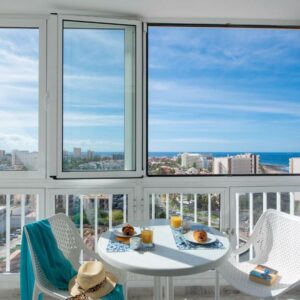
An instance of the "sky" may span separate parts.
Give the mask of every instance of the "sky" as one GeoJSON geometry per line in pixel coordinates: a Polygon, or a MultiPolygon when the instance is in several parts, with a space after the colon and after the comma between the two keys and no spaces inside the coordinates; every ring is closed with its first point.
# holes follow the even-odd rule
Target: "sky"
{"type": "MultiPolygon", "coordinates": [[[[168,27],[149,27],[149,151],[234,152],[300,152],[300,31],[296,30],[168,27]]],[[[73,29],[67,28],[64,32],[64,142],[64,148],[70,151],[75,147],[81,147],[84,152],[89,149],[101,152],[124,151],[124,30],[73,29]]],[[[1,28],[0,33],[0,148],[9,151],[13,149],[38,151],[38,62],[39,50],[38,45],[39,35],[37,29],[11,29],[1,28]]]]}
{"type": "Polygon", "coordinates": [[[300,152],[300,30],[251,29],[231,28],[150,27],[148,31],[149,43],[149,151],[202,152],[300,152]]]}
{"type": "Polygon", "coordinates": [[[78,29],[66,28],[64,32],[64,145],[64,149],[72,151],[74,147],[79,147],[84,151],[90,149],[94,151],[105,152],[124,152],[124,64],[125,60],[124,45],[124,30],[120,29],[78,29]]]}
{"type": "Polygon", "coordinates": [[[1,28],[0,31],[0,150],[5,150],[9,152],[14,149],[22,150],[37,151],[38,147],[38,78],[39,34],[37,29],[17,29],[1,28]]]}

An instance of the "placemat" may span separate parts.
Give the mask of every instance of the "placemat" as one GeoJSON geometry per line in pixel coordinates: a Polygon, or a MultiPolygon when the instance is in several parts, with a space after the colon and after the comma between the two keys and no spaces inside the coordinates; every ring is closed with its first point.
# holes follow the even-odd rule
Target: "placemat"
{"type": "Polygon", "coordinates": [[[129,244],[125,244],[120,242],[116,240],[116,235],[111,232],[109,240],[106,251],[110,253],[115,252],[120,252],[139,251],[137,252],[153,251],[155,248],[155,244],[152,244],[152,246],[147,246],[141,245],[141,247],[137,250],[133,250],[131,249],[129,244]]]}
{"type": "MultiPolygon", "coordinates": [[[[211,249],[223,249],[225,248],[222,242],[218,241],[220,240],[218,239],[213,243],[205,245],[196,244],[192,243],[185,239],[183,234],[181,230],[176,230],[172,228],[171,229],[177,248],[181,250],[190,250],[211,249]]],[[[191,225],[190,230],[197,230],[195,229],[203,230],[207,231],[207,232],[212,234],[216,234],[216,231],[212,228],[204,225],[198,224],[195,224],[191,225]]]]}

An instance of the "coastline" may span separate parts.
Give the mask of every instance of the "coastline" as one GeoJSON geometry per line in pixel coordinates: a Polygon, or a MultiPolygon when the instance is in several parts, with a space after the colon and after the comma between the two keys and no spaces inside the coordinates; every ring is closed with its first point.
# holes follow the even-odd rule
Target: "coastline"
{"type": "Polygon", "coordinates": [[[285,168],[287,167],[279,165],[265,164],[261,164],[261,168],[263,169],[263,174],[287,174],[290,172],[285,168]]]}

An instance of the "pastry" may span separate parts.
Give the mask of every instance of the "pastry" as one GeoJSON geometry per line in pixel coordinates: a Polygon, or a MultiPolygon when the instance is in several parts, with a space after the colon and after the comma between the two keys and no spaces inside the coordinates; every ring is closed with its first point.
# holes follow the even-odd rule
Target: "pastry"
{"type": "Polygon", "coordinates": [[[134,227],[133,226],[129,224],[125,224],[122,228],[122,232],[126,235],[129,236],[133,236],[135,233],[134,227]]]}
{"type": "Polygon", "coordinates": [[[202,230],[194,230],[193,235],[194,239],[198,242],[200,243],[208,241],[207,240],[207,235],[206,231],[202,230]]]}

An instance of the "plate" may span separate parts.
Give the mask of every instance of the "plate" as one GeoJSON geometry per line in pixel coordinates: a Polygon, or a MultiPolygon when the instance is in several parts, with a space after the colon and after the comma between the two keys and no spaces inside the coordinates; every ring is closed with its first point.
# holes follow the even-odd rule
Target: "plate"
{"type": "Polygon", "coordinates": [[[208,233],[207,234],[207,241],[203,242],[199,242],[194,239],[193,235],[193,231],[191,231],[187,232],[187,233],[183,235],[186,240],[193,243],[198,244],[204,245],[209,244],[210,244],[214,243],[217,239],[215,235],[208,233]]]}
{"type": "Polygon", "coordinates": [[[120,237],[124,237],[131,238],[129,237],[139,236],[141,233],[141,229],[138,227],[134,227],[135,232],[134,235],[130,236],[126,235],[122,232],[122,228],[123,226],[123,225],[116,228],[115,229],[113,232],[116,236],[120,237]]]}

